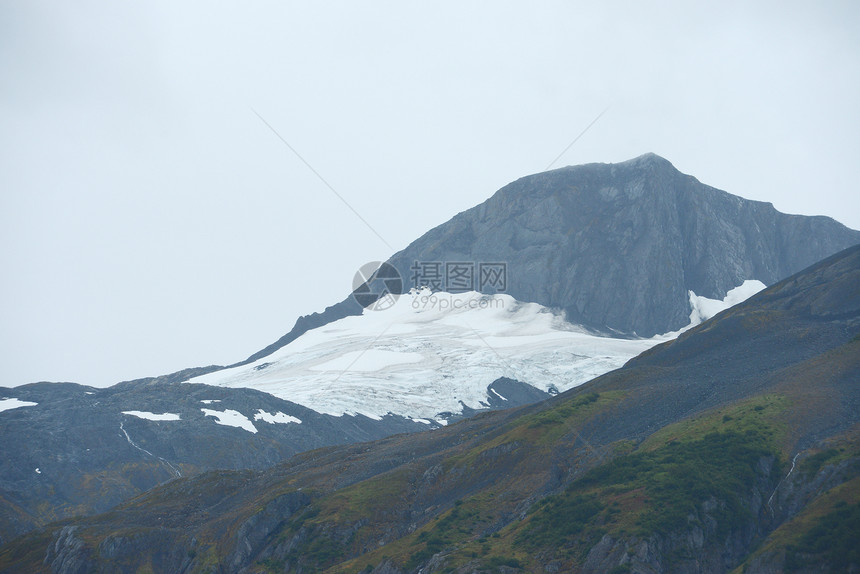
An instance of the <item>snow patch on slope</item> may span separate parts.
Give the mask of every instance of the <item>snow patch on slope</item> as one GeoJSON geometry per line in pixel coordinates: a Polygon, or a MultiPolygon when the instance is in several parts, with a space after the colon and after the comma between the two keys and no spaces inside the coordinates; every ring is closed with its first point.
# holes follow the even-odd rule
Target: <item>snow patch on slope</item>
{"type": "Polygon", "coordinates": [[[271,414],[259,408],[258,411],[254,416],[254,420],[260,420],[272,424],[287,424],[291,423],[300,424],[303,422],[296,417],[288,415],[279,411],[271,414]]]}
{"type": "Polygon", "coordinates": [[[36,406],[38,403],[27,401],[23,401],[16,398],[0,398],[0,412],[17,408],[31,406],[36,406]]]}
{"type": "Polygon", "coordinates": [[[742,302],[766,288],[765,284],[757,280],[745,280],[743,284],[728,291],[726,297],[721,301],[696,295],[693,291],[689,291],[690,304],[692,309],[690,316],[690,327],[695,326],[711,318],[721,312],[737,304],[742,302]]]}
{"type": "Polygon", "coordinates": [[[244,415],[237,411],[229,409],[222,411],[201,408],[205,416],[210,416],[215,417],[215,423],[222,425],[240,428],[252,433],[257,433],[258,431],[251,421],[244,415]]]}
{"type": "Polygon", "coordinates": [[[179,414],[171,413],[156,414],[154,413],[143,411],[123,411],[122,414],[134,416],[142,419],[154,421],[177,421],[181,420],[179,414]]]}

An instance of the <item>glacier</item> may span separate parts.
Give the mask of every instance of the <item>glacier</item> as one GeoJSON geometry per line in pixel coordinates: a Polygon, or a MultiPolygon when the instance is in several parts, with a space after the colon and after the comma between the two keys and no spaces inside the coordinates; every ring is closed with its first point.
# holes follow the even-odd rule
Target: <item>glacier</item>
{"type": "MultiPolygon", "coordinates": [[[[310,331],[275,352],[252,363],[191,378],[186,383],[257,389],[328,415],[362,415],[377,419],[389,414],[446,424],[446,413],[461,413],[464,407],[476,409],[488,406],[488,385],[500,377],[508,377],[550,392],[562,392],[622,366],[626,361],[657,344],[675,338],[677,332],[642,340],[601,336],[566,321],[562,314],[535,303],[521,302],[503,294],[429,292],[426,288],[400,296],[392,307],[377,311],[366,309],[362,315],[347,317],[310,331]]],[[[690,294],[692,313],[689,328],[709,317],[718,302],[721,310],[753,294],[759,286],[745,283],[720,302],[690,294]]]]}

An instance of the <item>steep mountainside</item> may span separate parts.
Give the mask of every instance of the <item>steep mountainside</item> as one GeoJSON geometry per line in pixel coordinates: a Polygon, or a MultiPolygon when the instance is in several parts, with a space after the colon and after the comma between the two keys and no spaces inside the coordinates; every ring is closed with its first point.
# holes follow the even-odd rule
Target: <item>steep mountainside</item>
{"type": "Polygon", "coordinates": [[[505,262],[507,266],[507,292],[516,298],[566,310],[571,321],[599,328],[650,336],[680,329],[689,317],[688,291],[714,299],[722,299],[728,290],[750,279],[772,284],[836,252],[860,242],[860,234],[827,217],[809,217],[781,214],[771,204],[746,200],[708,186],[676,170],[669,162],[652,153],[618,164],[593,164],[564,168],[522,178],[502,188],[489,200],[425,234],[391,259],[405,278],[411,278],[413,262],[505,262]]]}
{"type": "Polygon", "coordinates": [[[377,442],[311,451],[264,472],[219,472],[175,480],[104,515],[52,525],[0,548],[0,570],[12,572],[135,572],[145,569],[178,572],[476,572],[776,572],[850,571],[860,567],[854,540],[860,504],[860,245],[828,259],[768,289],[672,341],[653,348],[612,373],[537,405],[488,413],[431,432],[392,437],[377,442]]]}
{"type": "MultiPolygon", "coordinates": [[[[612,331],[648,337],[685,327],[690,311],[688,292],[721,301],[729,290],[752,278],[770,285],[838,251],[860,243],[860,231],[852,230],[828,217],[789,215],[777,211],[772,204],[747,200],[706,185],[674,168],[670,162],[652,153],[621,163],[572,166],[524,177],[498,190],[490,199],[424,234],[389,260],[399,271],[406,289],[424,284],[450,291],[471,284],[474,289],[488,294],[502,291],[519,300],[565,310],[570,321],[602,331],[612,331]]],[[[241,364],[252,362],[273,353],[308,330],[360,312],[362,307],[350,297],[324,311],[300,318],[291,331],[241,364]]]]}
{"type": "Polygon", "coordinates": [[[170,479],[213,469],[266,468],[302,451],[325,446],[377,439],[393,433],[424,430],[429,426],[394,415],[375,420],[362,416],[333,417],[252,389],[226,389],[174,383],[121,384],[104,390],[72,384],[41,383],[0,391],[0,539],[0,545],[15,535],[59,518],[101,512],[170,479]],[[25,405],[4,411],[13,400],[25,405]]]}

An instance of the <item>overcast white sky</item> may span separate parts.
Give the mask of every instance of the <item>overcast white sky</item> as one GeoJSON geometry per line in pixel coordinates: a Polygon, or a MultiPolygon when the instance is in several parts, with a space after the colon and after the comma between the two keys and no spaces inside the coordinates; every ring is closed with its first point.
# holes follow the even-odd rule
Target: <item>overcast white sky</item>
{"type": "Polygon", "coordinates": [[[703,182],[747,198],[772,202],[782,212],[829,215],[860,229],[860,2],[583,3],[569,2],[235,2],[16,2],[0,0],[0,387],[49,379],[101,386],[188,367],[239,361],[288,332],[297,317],[341,300],[350,290],[353,273],[361,264],[393,254],[254,114],[255,109],[397,250],[449,217],[482,201],[511,180],[543,170],[602,110],[609,110],[555,165],[622,161],[652,150],[703,182]]]}

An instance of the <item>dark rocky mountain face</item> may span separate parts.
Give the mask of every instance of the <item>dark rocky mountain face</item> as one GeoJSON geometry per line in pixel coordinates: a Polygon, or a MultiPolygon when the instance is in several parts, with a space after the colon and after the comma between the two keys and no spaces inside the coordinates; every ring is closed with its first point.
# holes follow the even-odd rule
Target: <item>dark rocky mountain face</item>
{"type": "MultiPolygon", "coordinates": [[[[675,169],[670,162],[652,153],[622,163],[573,166],[521,178],[496,192],[490,199],[424,234],[389,260],[401,274],[404,290],[427,284],[444,291],[447,285],[445,264],[471,263],[473,290],[491,294],[503,291],[522,301],[565,310],[570,321],[596,329],[645,337],[677,330],[688,324],[690,311],[688,291],[713,299],[723,299],[727,291],[752,278],[769,285],[860,241],[860,233],[828,217],[789,215],[777,211],[772,204],[747,200],[711,187],[675,169]],[[504,286],[480,276],[480,264],[504,264],[504,286]],[[434,281],[415,264],[429,264],[441,274],[434,281]]],[[[363,311],[352,295],[320,312],[298,318],[293,328],[280,339],[233,366],[247,364],[273,353],[308,331],[363,311]]]]}
{"type": "MultiPolygon", "coordinates": [[[[507,292],[517,299],[566,310],[569,320],[597,328],[647,336],[677,330],[690,322],[688,291],[717,300],[747,279],[758,279],[768,286],[842,249],[860,242],[860,234],[829,218],[786,215],[776,211],[771,204],[745,200],[703,184],[675,169],[669,162],[651,153],[620,164],[597,164],[569,167],[525,177],[502,188],[489,200],[425,234],[391,259],[405,278],[412,278],[414,262],[505,262],[507,267],[507,292]]],[[[483,287],[492,293],[492,283],[483,287]]]]}
{"type": "Polygon", "coordinates": [[[10,389],[0,388],[0,397],[12,397],[39,404],[0,412],[0,543],[54,519],[103,511],[169,480],[213,469],[267,468],[299,452],[324,446],[377,439],[398,432],[413,432],[427,427],[401,417],[385,417],[381,422],[362,416],[332,417],[252,389],[231,389],[163,382],[155,383],[124,383],[103,390],[74,384],[41,383],[10,389]],[[245,418],[256,432],[215,422],[223,419],[204,413],[204,408],[211,413],[232,411],[245,418]],[[261,410],[271,415],[282,413],[302,422],[277,423],[254,418],[261,410]],[[179,420],[148,420],[122,411],[179,415],[179,420]]]}
{"type": "MultiPolygon", "coordinates": [[[[68,383],[39,383],[10,389],[0,388],[0,398],[12,397],[38,404],[1,412],[0,422],[0,543],[56,519],[102,512],[171,479],[217,469],[263,469],[283,461],[296,454],[321,447],[368,441],[399,433],[423,431],[440,426],[433,421],[421,423],[399,416],[389,415],[377,420],[361,415],[338,417],[324,414],[253,389],[237,389],[152,380],[148,382],[121,383],[105,390],[68,383]],[[148,420],[125,412],[179,415],[179,420],[148,420]],[[243,419],[246,428],[218,423],[243,419]],[[227,412],[223,419],[212,414],[227,412]]],[[[487,387],[505,393],[506,401],[490,401],[487,410],[534,403],[550,395],[524,383],[502,378],[487,387]]],[[[454,420],[478,413],[472,409],[450,419],[454,420]]]]}
{"type": "MultiPolygon", "coordinates": [[[[860,241],[860,231],[852,230],[828,217],[791,215],[778,212],[772,204],[747,200],[706,185],[674,168],[670,162],[652,153],[618,164],[592,164],[568,167],[524,177],[497,191],[490,199],[424,234],[389,260],[402,276],[405,289],[435,282],[418,264],[428,264],[440,273],[434,285],[443,291],[447,285],[445,263],[473,264],[473,289],[486,293],[505,292],[519,300],[565,310],[569,320],[595,329],[648,337],[677,330],[688,324],[690,310],[688,291],[713,299],[723,299],[727,291],[752,278],[770,285],[860,241]],[[480,277],[480,264],[502,263],[505,267],[503,290],[490,276],[480,277]]],[[[351,296],[319,313],[300,318],[289,333],[242,363],[265,357],[310,330],[363,310],[351,296]]]]}
{"type": "Polygon", "coordinates": [[[135,572],[143,568],[180,572],[369,572],[382,573],[561,572],[769,572],[856,571],[860,564],[855,547],[860,495],[860,245],[797,274],[690,331],[633,359],[624,367],[537,405],[486,413],[434,431],[391,437],[373,443],[329,448],[300,454],[290,461],[264,471],[218,472],[174,480],[104,515],[54,524],[0,547],[0,570],[11,572],[135,572]]]}

